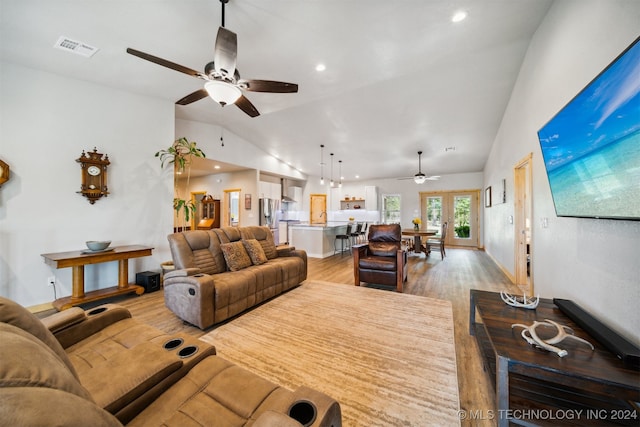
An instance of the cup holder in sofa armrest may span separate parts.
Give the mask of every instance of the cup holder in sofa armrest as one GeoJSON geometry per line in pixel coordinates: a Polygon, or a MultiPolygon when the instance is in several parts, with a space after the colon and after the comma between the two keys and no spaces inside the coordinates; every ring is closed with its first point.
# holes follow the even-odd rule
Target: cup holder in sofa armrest
{"type": "Polygon", "coordinates": [[[92,316],[103,312],[107,310],[107,307],[102,306],[90,310],[86,313],[88,316],[92,316]]]}
{"type": "Polygon", "coordinates": [[[181,358],[187,358],[192,356],[198,352],[198,347],[194,345],[190,345],[185,347],[178,351],[177,355],[181,358]]]}
{"type": "Polygon", "coordinates": [[[170,351],[175,349],[182,345],[184,341],[182,338],[175,338],[177,339],[172,339],[164,343],[163,348],[170,351]]]}
{"type": "Polygon", "coordinates": [[[288,411],[289,416],[297,421],[301,424],[306,427],[311,426],[315,420],[317,415],[317,411],[315,406],[312,402],[304,400],[299,400],[292,404],[288,411]]]}

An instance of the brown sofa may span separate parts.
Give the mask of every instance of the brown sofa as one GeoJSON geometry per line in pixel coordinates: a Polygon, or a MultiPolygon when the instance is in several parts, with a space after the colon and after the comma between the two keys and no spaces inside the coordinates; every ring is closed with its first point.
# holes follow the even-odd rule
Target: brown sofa
{"type": "Polygon", "coordinates": [[[42,321],[13,301],[0,297],[0,425],[17,426],[55,425],[60,426],[148,426],[152,425],[177,426],[341,426],[340,405],[328,396],[304,387],[291,392],[216,356],[214,347],[195,338],[168,334],[132,319],[128,311],[116,305],[105,305],[86,312],[77,307],[57,314],[42,321]]]}
{"type": "Polygon", "coordinates": [[[307,256],[305,251],[292,248],[276,248],[271,231],[267,227],[250,226],[246,227],[226,227],[210,230],[196,230],[170,234],[168,238],[175,269],[163,275],[165,305],[181,319],[203,329],[223,321],[300,284],[307,276],[307,256]]]}

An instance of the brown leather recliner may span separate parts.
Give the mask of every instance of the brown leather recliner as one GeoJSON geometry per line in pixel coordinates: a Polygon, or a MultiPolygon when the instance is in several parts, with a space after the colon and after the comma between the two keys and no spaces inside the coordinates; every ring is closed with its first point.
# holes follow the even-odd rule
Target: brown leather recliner
{"type": "Polygon", "coordinates": [[[407,279],[407,252],[401,249],[401,229],[399,224],[378,224],[369,226],[368,244],[358,245],[353,247],[355,285],[358,286],[363,282],[374,284],[388,285],[396,287],[397,292],[403,292],[403,284],[407,279]]]}

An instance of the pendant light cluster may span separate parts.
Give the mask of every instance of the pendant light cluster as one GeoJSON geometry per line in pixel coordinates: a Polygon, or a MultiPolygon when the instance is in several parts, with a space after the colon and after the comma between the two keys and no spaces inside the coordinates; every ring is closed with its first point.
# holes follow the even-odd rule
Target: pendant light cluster
{"type": "MultiPolygon", "coordinates": [[[[324,165],[325,167],[324,158],[324,147],[325,147],[322,143],[320,146],[321,150],[320,167],[320,184],[324,186],[324,165]]],[[[334,153],[330,153],[330,160],[331,158],[330,165],[330,186],[333,187],[336,185],[333,179],[333,166],[334,162],[333,159],[334,153]]],[[[338,187],[342,187],[342,160],[339,160],[339,176],[338,187]]]]}

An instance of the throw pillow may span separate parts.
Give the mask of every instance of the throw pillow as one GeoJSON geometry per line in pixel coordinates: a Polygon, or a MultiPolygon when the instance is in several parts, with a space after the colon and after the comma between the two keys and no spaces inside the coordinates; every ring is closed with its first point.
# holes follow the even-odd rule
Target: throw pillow
{"type": "Polygon", "coordinates": [[[244,268],[251,266],[252,262],[247,253],[242,242],[237,240],[236,242],[226,243],[222,243],[220,246],[222,251],[229,270],[234,271],[238,271],[244,268]]]}
{"type": "Polygon", "coordinates": [[[245,248],[251,260],[254,265],[258,265],[263,264],[268,261],[261,244],[255,239],[247,239],[242,241],[245,248]]]}

